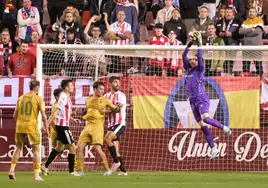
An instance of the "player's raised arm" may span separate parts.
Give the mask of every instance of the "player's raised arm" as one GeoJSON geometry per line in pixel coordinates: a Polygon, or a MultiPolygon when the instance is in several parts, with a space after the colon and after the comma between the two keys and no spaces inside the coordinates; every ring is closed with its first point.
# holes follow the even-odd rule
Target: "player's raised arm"
{"type": "Polygon", "coordinates": [[[190,67],[188,53],[189,55],[189,48],[192,46],[193,42],[191,41],[189,41],[186,48],[185,49],[182,56],[183,60],[183,66],[185,70],[189,69],[190,67]]]}
{"type": "Polygon", "coordinates": [[[203,71],[204,70],[203,57],[203,51],[201,47],[202,47],[202,37],[201,33],[198,33],[197,38],[198,47],[197,56],[198,66],[199,70],[203,71]]]}
{"type": "Polygon", "coordinates": [[[203,57],[203,49],[202,51],[201,46],[198,47],[197,58],[198,63],[198,67],[202,72],[204,70],[203,57]]]}

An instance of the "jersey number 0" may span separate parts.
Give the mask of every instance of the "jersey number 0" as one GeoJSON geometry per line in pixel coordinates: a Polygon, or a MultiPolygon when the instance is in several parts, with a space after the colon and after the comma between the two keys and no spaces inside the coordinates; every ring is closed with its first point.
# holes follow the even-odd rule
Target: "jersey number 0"
{"type": "Polygon", "coordinates": [[[23,101],[21,105],[21,115],[30,116],[32,115],[32,98],[31,98],[27,101],[23,101]]]}

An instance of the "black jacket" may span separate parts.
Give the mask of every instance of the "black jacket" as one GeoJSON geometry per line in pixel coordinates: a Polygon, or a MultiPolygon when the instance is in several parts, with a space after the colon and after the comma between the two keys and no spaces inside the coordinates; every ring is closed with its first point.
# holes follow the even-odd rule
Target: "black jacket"
{"type": "MultiPolygon", "coordinates": [[[[222,37],[225,43],[225,45],[238,45],[239,43],[240,38],[239,33],[239,29],[241,25],[241,21],[237,18],[235,18],[232,22],[230,26],[228,31],[232,33],[232,36],[230,37],[222,37]]],[[[216,25],[216,32],[218,36],[220,32],[225,32],[228,25],[229,21],[224,20],[226,19],[222,19],[218,21],[216,25]],[[226,24],[223,23],[226,22],[226,24]],[[224,27],[225,24],[225,29],[224,27]]]]}
{"type": "MultiPolygon", "coordinates": [[[[237,12],[237,13],[236,17],[242,21],[246,18],[246,10],[247,12],[246,8],[247,6],[244,2],[244,0],[233,0],[233,3],[235,8],[237,12]]],[[[228,2],[228,0],[221,0],[220,4],[221,3],[223,5],[227,6],[228,2]]]]}
{"type": "Polygon", "coordinates": [[[198,11],[197,7],[203,4],[203,1],[197,0],[180,0],[180,8],[181,14],[183,19],[188,18],[197,18],[198,16],[198,11]]]}
{"type": "Polygon", "coordinates": [[[102,0],[100,7],[100,10],[99,7],[99,0],[89,0],[89,9],[92,15],[99,15],[103,13],[103,12],[107,12],[108,14],[109,16],[114,9],[115,5],[115,4],[113,0],[102,0]]]}
{"type": "Polygon", "coordinates": [[[177,36],[177,40],[181,41],[184,44],[186,44],[187,38],[187,30],[185,25],[181,20],[177,20],[171,19],[171,20],[165,23],[164,25],[164,29],[163,34],[167,36],[169,32],[169,31],[174,30],[172,31],[176,32],[177,36]]]}
{"type": "Polygon", "coordinates": [[[138,0],[139,10],[138,19],[139,23],[140,23],[144,22],[147,11],[147,8],[145,0],[138,0]]]}

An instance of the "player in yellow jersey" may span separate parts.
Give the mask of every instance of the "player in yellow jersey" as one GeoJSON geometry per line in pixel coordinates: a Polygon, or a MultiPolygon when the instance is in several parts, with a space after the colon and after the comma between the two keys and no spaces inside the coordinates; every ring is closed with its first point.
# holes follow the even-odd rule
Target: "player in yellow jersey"
{"type": "Polygon", "coordinates": [[[47,124],[47,120],[45,112],[45,105],[42,99],[38,94],[39,89],[40,85],[40,81],[32,80],[30,83],[30,92],[22,96],[18,100],[17,105],[13,116],[16,122],[16,131],[15,135],[16,149],[13,155],[11,162],[11,167],[9,173],[9,178],[15,180],[15,170],[16,164],[18,160],[23,149],[24,141],[27,137],[32,148],[33,154],[33,159],[34,179],[37,181],[43,181],[39,175],[40,163],[40,158],[41,152],[39,146],[41,142],[40,130],[38,128],[38,116],[39,112],[41,112],[44,128],[47,134],[49,134],[49,132],[47,124]]]}
{"type": "Polygon", "coordinates": [[[93,84],[94,95],[86,99],[86,109],[87,111],[83,118],[86,122],[86,125],[81,133],[79,137],[77,148],[76,169],[76,176],[84,176],[84,159],[83,155],[85,146],[91,143],[98,154],[101,158],[104,168],[107,172],[109,169],[108,162],[105,154],[102,149],[103,142],[104,138],[104,129],[105,113],[109,111],[120,111],[120,104],[115,105],[102,95],[104,95],[104,83],[98,81],[93,84]]]}

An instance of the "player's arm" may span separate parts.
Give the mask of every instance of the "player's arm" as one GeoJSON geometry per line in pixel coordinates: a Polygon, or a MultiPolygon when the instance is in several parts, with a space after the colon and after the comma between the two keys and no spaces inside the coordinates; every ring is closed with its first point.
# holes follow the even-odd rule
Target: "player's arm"
{"type": "Polygon", "coordinates": [[[17,104],[15,110],[13,114],[13,118],[16,122],[17,119],[18,113],[18,108],[19,102],[21,98],[19,98],[17,102],[17,104]]]}
{"type": "Polygon", "coordinates": [[[112,112],[116,112],[115,113],[120,111],[121,105],[122,104],[118,104],[114,105],[110,100],[106,99],[107,104],[106,107],[109,107],[112,112]]]}
{"type": "Polygon", "coordinates": [[[48,119],[48,125],[52,125],[53,127],[54,128],[55,128],[54,125],[55,126],[53,122],[54,121],[56,116],[57,116],[57,106],[58,105],[54,104],[52,110],[52,112],[49,118],[48,119]]]}
{"type": "Polygon", "coordinates": [[[61,110],[63,110],[67,103],[68,102],[66,97],[63,97],[65,96],[61,94],[59,98],[57,108],[61,110]]]}
{"type": "Polygon", "coordinates": [[[198,33],[197,38],[198,47],[197,56],[198,66],[199,70],[203,71],[204,70],[203,57],[203,51],[201,47],[202,47],[202,37],[201,33],[198,33]]]}
{"type": "Polygon", "coordinates": [[[189,48],[192,46],[193,42],[191,41],[189,41],[186,48],[185,49],[183,53],[183,57],[182,55],[183,61],[183,66],[185,70],[189,69],[190,67],[188,53],[189,55],[189,48]]]}
{"type": "Polygon", "coordinates": [[[73,117],[73,112],[70,117],[70,121],[74,122],[75,123],[80,123],[80,120],[76,118],[73,117]]]}
{"type": "Polygon", "coordinates": [[[45,105],[43,101],[42,99],[39,105],[39,109],[41,113],[43,123],[44,129],[49,136],[49,134],[48,123],[46,114],[45,113],[45,105]]]}
{"type": "Polygon", "coordinates": [[[122,107],[126,107],[126,96],[123,92],[120,96],[119,94],[119,99],[120,103],[119,105],[122,109],[122,107]]]}

